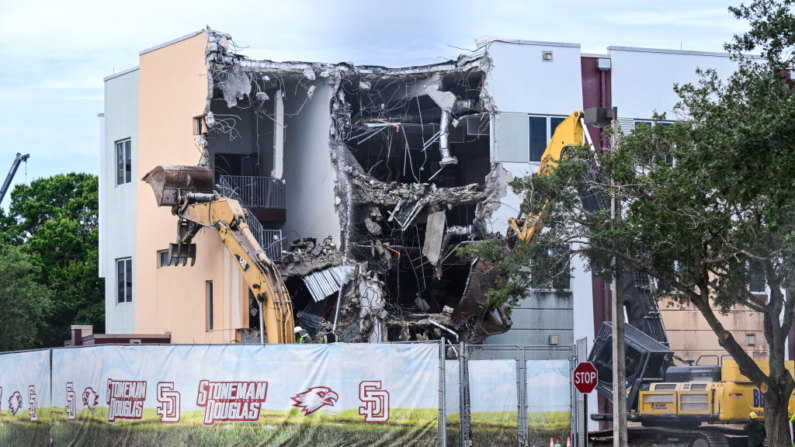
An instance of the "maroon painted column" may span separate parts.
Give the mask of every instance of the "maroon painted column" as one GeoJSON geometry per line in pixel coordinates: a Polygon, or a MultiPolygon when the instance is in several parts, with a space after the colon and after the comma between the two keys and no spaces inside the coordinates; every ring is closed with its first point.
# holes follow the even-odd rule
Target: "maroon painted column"
{"type": "MultiPolygon", "coordinates": [[[[583,109],[595,107],[612,108],[611,70],[599,70],[598,65],[599,57],[581,57],[581,74],[583,93],[583,109]]],[[[601,277],[592,274],[592,291],[594,327],[594,337],[604,321],[612,321],[609,287],[601,277]]],[[[588,125],[587,129],[597,151],[602,151],[606,149],[606,145],[602,141],[602,130],[588,125]]],[[[612,403],[599,393],[598,398],[598,413],[612,414],[612,403]]],[[[612,428],[612,422],[599,422],[599,429],[603,430],[612,428]]]]}

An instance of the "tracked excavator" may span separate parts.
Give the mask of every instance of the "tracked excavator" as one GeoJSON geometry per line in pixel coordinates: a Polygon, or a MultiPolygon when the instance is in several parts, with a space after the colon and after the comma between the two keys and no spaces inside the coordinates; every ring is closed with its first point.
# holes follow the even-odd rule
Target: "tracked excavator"
{"type": "Polygon", "coordinates": [[[194,166],[158,166],[144,176],[142,180],[148,183],[153,189],[158,206],[170,206],[173,214],[178,216],[177,242],[169,245],[169,264],[186,265],[188,261],[195,264],[196,244],[191,241],[201,228],[214,229],[235,260],[259,306],[261,342],[265,342],[264,333],[268,343],[294,343],[294,319],[291,299],[276,267],[252,233],[247,223],[245,210],[238,201],[218,194],[213,187],[213,173],[209,168],[194,166]]]}
{"type": "MultiPolygon", "coordinates": [[[[628,428],[630,444],[650,442],[657,446],[717,447],[742,444],[744,432],[726,425],[744,423],[752,410],[764,419],[764,401],[762,393],[750,380],[741,374],[735,361],[715,356],[703,356],[696,361],[680,359],[670,348],[664,325],[654,295],[654,281],[645,274],[625,265],[622,284],[628,325],[625,325],[625,356],[628,421],[641,423],[628,428]],[[699,365],[709,357],[715,358],[715,365],[699,365]],[[685,366],[673,366],[675,357],[685,366]]],[[[594,146],[586,130],[584,112],[575,111],[558,126],[542,157],[537,175],[551,175],[569,148],[583,144],[594,146]]],[[[612,402],[615,397],[612,390],[612,324],[606,321],[598,332],[588,358],[598,370],[597,391],[612,402]]],[[[521,216],[509,219],[508,243],[528,243],[543,230],[543,215],[521,216]]],[[[599,190],[580,191],[583,207],[590,212],[607,209],[607,203],[599,190]]],[[[612,430],[589,434],[593,445],[612,445],[612,430]]],[[[612,116],[609,109],[587,111],[588,116],[612,116]]],[[[795,397],[790,397],[788,409],[790,417],[795,411],[795,397]]],[[[595,420],[612,420],[612,414],[593,415],[595,420]]],[[[599,176],[599,167],[593,164],[587,176],[599,176]]],[[[786,367],[795,376],[795,362],[787,360],[786,367]]],[[[767,361],[756,361],[766,374],[769,370],[767,361]]]]}

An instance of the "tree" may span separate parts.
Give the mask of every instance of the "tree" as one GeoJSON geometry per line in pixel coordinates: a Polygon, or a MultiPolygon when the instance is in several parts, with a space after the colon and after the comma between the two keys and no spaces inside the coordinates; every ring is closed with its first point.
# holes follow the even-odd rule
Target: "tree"
{"type": "Polygon", "coordinates": [[[782,71],[795,65],[795,19],[791,1],[757,0],[730,10],[736,18],[749,21],[750,30],[725,45],[740,69],[724,80],[711,70],[700,71],[699,83],[674,87],[681,100],[675,111],[679,121],[673,125],[637,126],[629,136],[613,133],[612,151],[606,155],[593,154],[587,147],[574,147],[551,175],[518,179],[511,184],[516,192],[526,192],[521,211],[539,216],[546,230],[525,246],[509,254],[492,240],[469,249],[469,254],[494,259],[499,288],[490,294],[491,305],[513,304],[528,287],[548,282],[561,273],[560,264],[568,256],[582,256],[596,275],[613,278],[613,258],[657,279],[662,293],[692,304],[700,311],[724,348],[737,362],[741,372],[759,387],[765,398],[765,414],[769,445],[788,445],[787,404],[795,386],[792,375],[785,369],[785,347],[795,305],[795,127],[795,89],[782,71]],[[726,312],[733,306],[743,306],[763,315],[764,335],[770,348],[768,373],[763,372],[719,321],[715,312],[726,312]],[[612,221],[608,211],[588,211],[581,206],[580,191],[601,191],[607,199],[613,193],[623,203],[622,220],[612,221]],[[751,293],[748,283],[763,280],[767,295],[751,293]],[[762,59],[746,57],[742,52],[761,51],[762,59]]]}
{"type": "Polygon", "coordinates": [[[31,263],[30,257],[17,247],[3,243],[0,246],[0,351],[26,349],[35,347],[42,342],[38,338],[38,333],[50,311],[51,305],[49,289],[37,282],[38,268],[31,263]]]}
{"type": "Polygon", "coordinates": [[[8,237],[15,243],[20,244],[29,255],[32,263],[38,267],[38,280],[51,289],[57,298],[52,305],[52,312],[41,329],[40,337],[46,346],[59,346],[69,337],[69,327],[73,324],[92,324],[97,332],[104,332],[104,281],[98,277],[98,180],[95,175],[70,173],[34,180],[28,185],[17,185],[11,194],[10,217],[14,219],[7,229],[8,237]]]}

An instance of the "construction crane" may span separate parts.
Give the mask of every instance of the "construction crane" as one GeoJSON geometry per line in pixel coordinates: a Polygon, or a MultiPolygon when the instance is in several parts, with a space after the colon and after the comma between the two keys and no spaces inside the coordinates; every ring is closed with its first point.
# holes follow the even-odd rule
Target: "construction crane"
{"type": "Polygon", "coordinates": [[[188,260],[195,264],[196,244],[191,241],[201,228],[214,228],[239,267],[259,305],[261,342],[265,343],[263,334],[267,334],[267,343],[294,343],[294,319],[291,299],[277,269],[251,231],[246,220],[246,212],[238,201],[218,194],[213,188],[213,174],[209,168],[194,166],[158,166],[142,177],[153,189],[158,206],[171,206],[173,214],[179,217],[177,242],[169,245],[169,264],[186,265],[188,260]]]}
{"type": "Polygon", "coordinates": [[[6,178],[0,190],[0,204],[2,201],[7,192],[20,164],[27,161],[30,155],[17,153],[16,157],[6,178]]]}
{"type": "MultiPolygon", "coordinates": [[[[674,352],[670,349],[665,329],[654,296],[654,283],[648,276],[625,266],[623,276],[624,304],[629,325],[625,325],[625,362],[626,368],[628,421],[643,423],[641,427],[630,427],[628,432],[631,441],[654,439],[657,446],[685,446],[700,447],[729,446],[727,435],[743,436],[743,431],[701,424],[742,424],[752,410],[764,418],[763,394],[750,380],[741,374],[735,361],[716,356],[703,356],[694,363],[688,360],[684,366],[673,366],[674,352]],[[698,365],[704,357],[715,357],[717,365],[698,365]]],[[[564,120],[557,128],[543,155],[537,175],[548,175],[552,173],[569,148],[582,144],[593,145],[585,129],[585,121],[582,112],[576,111],[564,120]]],[[[612,387],[612,323],[603,323],[595,339],[589,358],[598,371],[597,391],[611,401],[614,397],[612,387]]],[[[508,239],[510,243],[528,243],[543,230],[543,214],[509,219],[508,239]]],[[[590,213],[608,208],[600,190],[580,191],[583,207],[590,213]]],[[[612,443],[612,431],[592,433],[596,445],[601,441],[612,443]]],[[[790,416],[795,412],[795,397],[791,397],[787,408],[790,416]]],[[[786,361],[786,368],[795,376],[795,361],[786,361]]],[[[761,369],[767,373],[768,361],[756,361],[761,369]]],[[[593,166],[587,176],[598,176],[598,166],[593,166]]],[[[612,415],[596,415],[596,420],[611,420],[612,415]]],[[[605,116],[604,112],[593,115],[605,116]]]]}

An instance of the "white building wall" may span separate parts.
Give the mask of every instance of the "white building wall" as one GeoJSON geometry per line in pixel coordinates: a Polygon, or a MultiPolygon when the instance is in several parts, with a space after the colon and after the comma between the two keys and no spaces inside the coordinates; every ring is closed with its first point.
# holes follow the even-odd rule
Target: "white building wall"
{"type": "Polygon", "coordinates": [[[335,208],[335,191],[336,173],[331,163],[329,143],[329,130],[331,125],[330,102],[333,92],[332,86],[327,84],[319,84],[311,99],[307,101],[304,93],[293,95],[289,90],[284,102],[285,124],[287,128],[283,149],[286,204],[286,221],[282,228],[286,243],[298,238],[315,237],[319,242],[331,235],[335,244],[340,246],[340,221],[335,208]]]}
{"type": "Polygon", "coordinates": [[[675,84],[697,83],[698,79],[696,69],[715,69],[721,77],[727,77],[736,70],[737,64],[729,59],[728,55],[723,53],[714,53],[617,47],[608,47],[612,63],[612,105],[618,108],[619,118],[651,119],[655,111],[666,114],[668,119],[676,119],[673,110],[679,99],[673,89],[675,84]]]}
{"type": "MultiPolygon", "coordinates": [[[[494,41],[488,51],[492,58],[494,67],[488,78],[489,91],[501,113],[492,120],[492,161],[500,162],[513,178],[531,175],[537,171],[539,163],[529,161],[529,115],[554,116],[565,117],[583,108],[583,101],[580,45],[574,44],[525,42],[515,43],[494,41]],[[547,51],[552,51],[552,61],[544,61],[543,54],[547,51]]],[[[521,301],[513,313],[514,328],[506,334],[490,337],[486,343],[548,344],[550,335],[558,335],[559,345],[568,345],[581,338],[587,338],[590,345],[593,340],[592,278],[590,272],[584,270],[584,261],[574,257],[572,264],[571,296],[559,296],[546,292],[538,292],[521,301]]],[[[500,202],[500,206],[492,215],[490,231],[506,234],[508,218],[517,217],[522,198],[509,189],[500,202]]]]}
{"type": "Polygon", "coordinates": [[[579,44],[553,43],[510,43],[495,41],[490,46],[488,50],[494,65],[488,80],[489,92],[501,112],[521,112],[533,114],[556,115],[567,116],[573,112],[582,108],[581,53],[579,44]],[[552,51],[552,61],[543,61],[542,56],[544,51],[552,51]]]}
{"type": "Polygon", "coordinates": [[[133,298],[131,303],[117,303],[117,275],[116,260],[120,258],[132,258],[133,276],[135,271],[136,214],[137,184],[140,178],[138,167],[138,120],[139,70],[135,68],[105,79],[105,99],[104,136],[100,158],[102,165],[100,171],[100,184],[102,200],[100,206],[100,258],[105,265],[100,269],[105,275],[105,294],[106,334],[134,333],[135,284],[133,281],[133,298]],[[131,138],[131,153],[132,169],[131,182],[121,185],[116,185],[116,164],[115,141],[131,138]]]}

